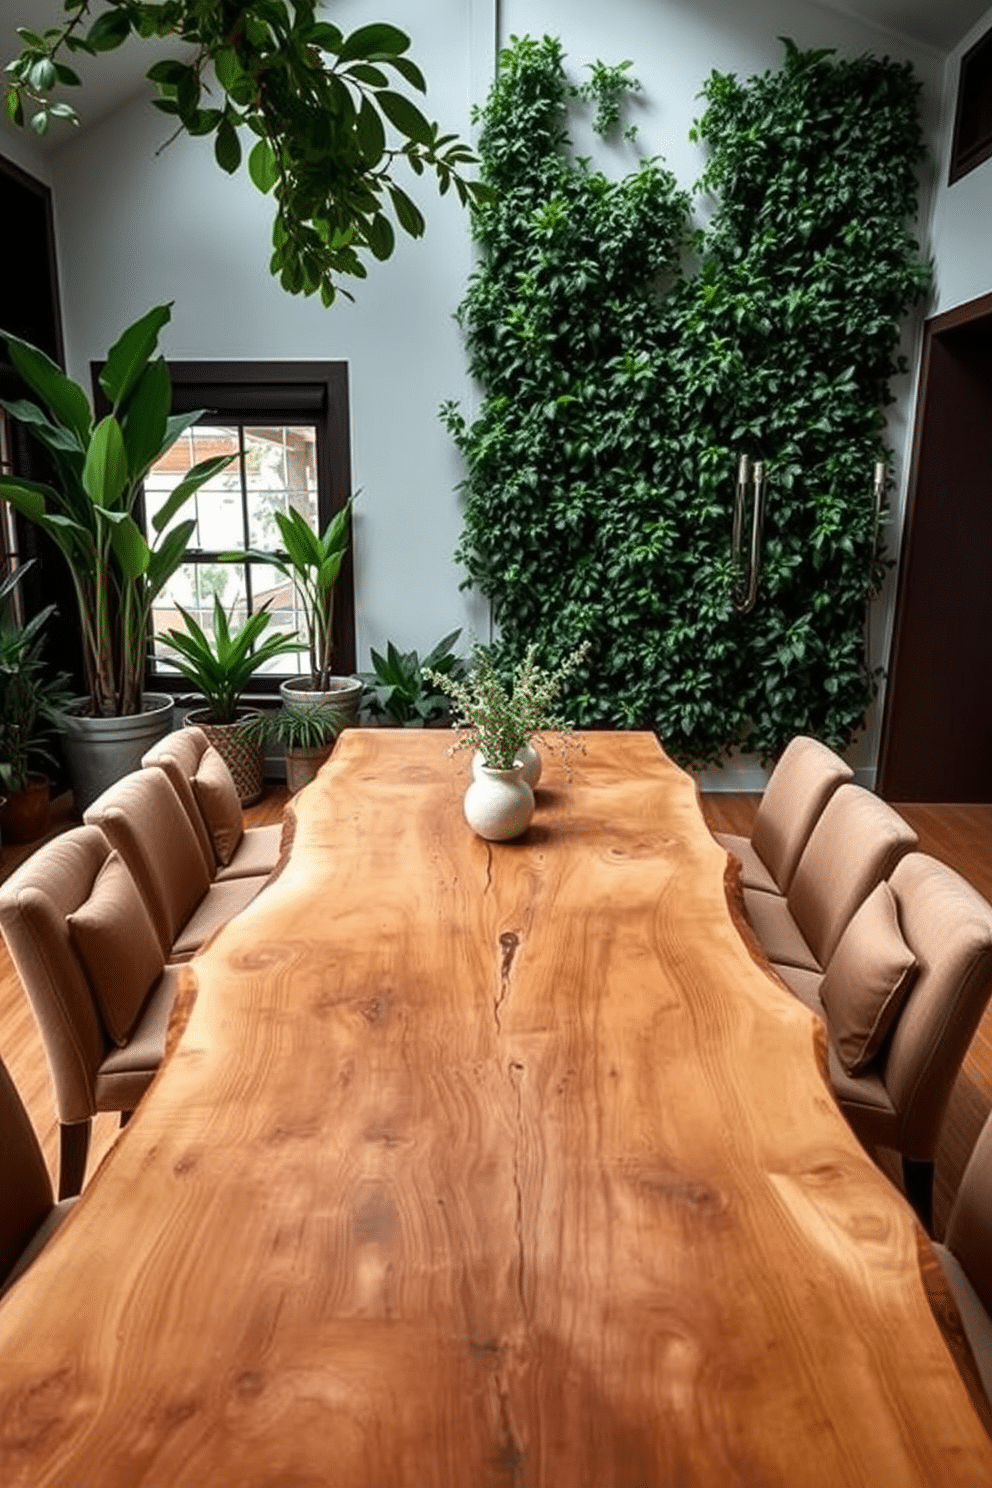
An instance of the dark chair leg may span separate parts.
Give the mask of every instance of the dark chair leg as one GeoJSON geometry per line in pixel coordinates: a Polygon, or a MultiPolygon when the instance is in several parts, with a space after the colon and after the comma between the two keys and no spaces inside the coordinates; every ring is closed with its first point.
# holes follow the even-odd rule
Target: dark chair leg
{"type": "Polygon", "coordinates": [[[932,1236],[933,1230],[933,1204],[934,1162],[916,1160],[902,1156],[902,1167],[904,1186],[906,1196],[916,1212],[927,1233],[932,1236]]]}
{"type": "Polygon", "coordinates": [[[59,1201],[78,1195],[81,1191],[85,1174],[91,1131],[91,1120],[76,1123],[60,1123],[60,1134],[59,1201]]]}

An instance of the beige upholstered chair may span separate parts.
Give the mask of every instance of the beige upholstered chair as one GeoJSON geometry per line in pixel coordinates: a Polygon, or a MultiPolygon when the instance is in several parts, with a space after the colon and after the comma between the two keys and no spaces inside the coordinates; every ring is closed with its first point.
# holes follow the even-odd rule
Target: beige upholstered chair
{"type": "Polygon", "coordinates": [[[906,1192],[929,1231],[932,1221],[933,1165],[942,1121],[962,1061],[992,992],[992,906],[957,873],[929,856],[913,852],[900,859],[888,879],[899,935],[914,964],[903,979],[898,958],[886,965],[882,931],[871,923],[871,906],[866,902],[838,945],[826,976],[781,964],[776,969],[794,992],[826,1021],[830,1033],[829,1066],[832,1085],[842,1109],[864,1144],[889,1147],[902,1155],[906,1192]],[[886,983],[897,988],[898,1007],[887,1010],[891,1023],[873,1057],[852,1072],[840,1057],[853,1020],[868,1027],[865,998],[885,996],[886,983]]]}
{"type": "Polygon", "coordinates": [[[879,798],[855,784],[840,785],[830,797],[812,831],[785,896],[744,888],[745,907],[753,927],[772,964],[796,967],[820,974],[852,915],[879,881],[889,877],[898,859],[917,845],[917,835],[895,811],[879,798]]]}
{"type": "Polygon", "coordinates": [[[990,1116],[980,1134],[964,1173],[948,1222],[944,1243],[934,1246],[948,1283],[958,1305],[965,1331],[973,1352],[986,1393],[992,1401],[992,1120],[990,1116]]]}
{"type": "Polygon", "coordinates": [[[53,1078],[61,1141],[59,1199],[80,1191],[84,1177],[92,1116],[99,1111],[119,1111],[125,1119],[149,1085],[163,1058],[168,1022],[178,984],[178,970],[164,966],[159,940],[139,893],[120,858],[97,828],[85,825],[42,845],[0,888],[0,927],[39,1024],[53,1078]]]}
{"type": "Polygon", "coordinates": [[[251,901],[267,881],[261,876],[213,882],[192,825],[165,771],[155,768],[136,770],[109,787],[84,813],[84,821],[100,829],[128,866],[146,904],[159,937],[165,959],[170,962],[189,959],[211,935],[251,901]]]}
{"type": "Polygon", "coordinates": [[[226,765],[200,728],[188,726],[169,733],[142,757],[142,767],[158,767],[166,773],[190,820],[211,877],[221,881],[233,878],[267,876],[276,866],[280,854],[281,828],[278,824],[245,829],[236,789],[226,765]]]}
{"type": "Polygon", "coordinates": [[[74,1203],[72,1199],[54,1203],[51,1181],[43,1155],[27,1113],[4,1065],[0,1060],[0,1188],[3,1198],[0,1208],[0,1295],[22,1274],[63,1220],[74,1203]]]}
{"type": "Polygon", "coordinates": [[[815,739],[797,735],[783,751],[768,782],[755,818],[751,838],[717,833],[716,839],[741,861],[743,887],[786,894],[800,858],[815,825],[832,794],[840,785],[853,780],[853,771],[839,756],[815,739]]]}

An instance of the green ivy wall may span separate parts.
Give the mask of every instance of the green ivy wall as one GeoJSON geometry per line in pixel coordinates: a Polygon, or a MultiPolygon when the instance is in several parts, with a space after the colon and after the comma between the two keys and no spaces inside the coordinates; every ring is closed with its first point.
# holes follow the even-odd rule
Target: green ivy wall
{"type": "MultiPolygon", "coordinates": [[[[474,220],[483,259],[460,310],[472,367],[486,394],[476,421],[449,405],[445,417],[467,464],[465,523],[460,552],[470,582],[490,598],[507,661],[534,639],[548,664],[588,638],[593,656],[568,700],[577,723],[656,728],[671,753],[693,764],[717,760],[738,746],[770,756],[800,730],[843,748],[858,728],[876,682],[865,660],[865,607],[883,577],[872,493],[873,462],[888,457],[882,436],[902,319],[930,277],[911,235],[921,143],[917,83],[908,64],[787,49],[780,69],[745,81],[713,73],[696,130],[710,162],[701,185],[715,205],[706,231],[691,231],[691,201],[657,160],[614,183],[574,156],[567,133],[573,98],[558,41],[517,40],[506,51],[482,118],[481,155],[495,198],[474,220]],[[737,458],[764,459],[768,475],[764,551],[757,605],[747,616],[733,608],[730,537],[737,458]]],[[[597,66],[584,91],[598,101],[600,129],[619,129],[624,96],[636,86],[628,69],[597,66]]]]}

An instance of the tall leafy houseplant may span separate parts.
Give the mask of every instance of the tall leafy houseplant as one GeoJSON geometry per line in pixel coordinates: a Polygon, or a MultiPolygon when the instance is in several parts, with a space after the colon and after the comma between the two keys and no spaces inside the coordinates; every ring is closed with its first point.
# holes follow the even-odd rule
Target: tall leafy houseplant
{"type": "MultiPolygon", "coordinates": [[[[191,58],[156,61],[147,74],[159,92],[154,104],[191,136],[213,137],[216,163],[229,174],[242,162],[242,131],[254,139],[247,161],[250,178],[261,192],[273,191],[276,203],[271,269],[289,293],[319,294],[326,306],[334,301],[339,275],[366,278],[365,251],[378,261],[389,258],[395,245],[394,221],[408,236],[420,237],[425,225],[420,209],[396,181],[395,166],[405,164],[417,177],[432,171],[443,195],[453,186],[463,204],[482,197],[484,189],[461,174],[475,157],[454,134],[443,134],[395,83],[426,93],[424,74],[408,54],[410,39],[394,25],[373,22],[348,34],[317,15],[317,0],[165,0],[104,0],[94,19],[94,0],[65,0],[65,20],[43,31],[17,27],[23,50],[7,68],[6,108],[13,122],[44,134],[51,119],[77,121],[75,108],[54,93],[81,81],[64,58],[73,52],[97,54],[117,49],[132,36],[143,39],[180,39],[192,48],[191,58]]],[[[30,14],[30,0],[21,0],[21,11],[30,14]]]]}
{"type": "Polygon", "coordinates": [[[156,537],[150,545],[137,521],[136,509],[141,485],[150,469],[200,416],[199,411],[170,417],[171,387],[166,361],[156,354],[159,331],[171,319],[169,304],[152,309],[123,332],[108,354],[99,381],[112,411],[96,421],[84,389],[65,375],[42,351],[13,336],[5,335],[11,363],[42,405],[28,400],[2,403],[9,414],[24,424],[48,454],[56,476],[52,484],[32,482],[13,476],[0,476],[0,495],[53,539],[68,565],[78,605],[88,710],[92,716],[103,718],[141,713],[153,601],[183,558],[195,524],[193,518],[169,525],[192,495],[227,463],[227,457],[212,458],[195,465],[151,519],[156,537]]]}
{"type": "Polygon", "coordinates": [[[244,563],[246,557],[272,565],[292,583],[304,613],[310,661],[312,691],[325,693],[330,687],[333,652],[333,605],[334,591],[349,544],[352,498],[330,519],[322,533],[316,533],[299,511],[292,507],[286,512],[275,511],[274,515],[284,546],[281,550],[269,551],[253,549],[222,554],[222,560],[244,563]]]}
{"type": "MultiPolygon", "coordinates": [[[[655,728],[674,755],[692,764],[721,758],[737,746],[775,755],[795,733],[811,733],[842,749],[859,727],[876,683],[865,657],[865,611],[884,574],[873,497],[873,465],[885,459],[884,422],[903,318],[930,280],[912,233],[921,145],[917,82],[909,65],[867,56],[848,60],[786,44],[782,67],[748,80],[713,73],[695,134],[709,153],[702,185],[712,196],[709,226],[690,234],[689,200],[655,161],[614,182],[595,172],[569,148],[568,124],[575,97],[557,40],[517,40],[505,52],[481,121],[482,174],[495,195],[473,215],[482,258],[460,310],[474,374],[486,390],[479,416],[471,422],[450,405],[445,416],[467,463],[465,522],[460,551],[470,581],[489,597],[500,625],[501,652],[512,665],[535,643],[541,657],[555,656],[588,638],[594,663],[569,686],[568,707],[578,722],[655,728]],[[731,541],[735,473],[742,454],[764,462],[769,482],[758,601],[747,615],[734,610],[731,541]]],[[[602,65],[592,73],[601,127],[615,127],[630,76],[602,65]]]]}

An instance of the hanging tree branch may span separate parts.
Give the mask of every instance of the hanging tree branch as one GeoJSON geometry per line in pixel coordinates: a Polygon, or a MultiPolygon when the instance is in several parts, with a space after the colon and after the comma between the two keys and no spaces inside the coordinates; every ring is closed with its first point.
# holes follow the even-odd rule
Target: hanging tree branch
{"type": "Polygon", "coordinates": [[[334,301],[340,276],[367,277],[362,251],[385,261],[396,246],[393,219],[410,237],[421,237],[426,223],[418,207],[393,177],[400,160],[418,176],[433,170],[442,196],[453,186],[463,205],[484,200],[486,188],[462,174],[475,158],[455,134],[443,134],[394,83],[427,93],[423,73],[408,55],[409,37],[392,25],[374,22],[346,35],[336,25],[316,18],[316,0],[109,0],[109,8],[91,21],[92,0],[66,0],[66,21],[41,33],[19,26],[22,50],[7,68],[6,110],[13,122],[44,134],[52,120],[79,122],[74,107],[51,96],[60,87],[80,86],[79,76],[62,60],[67,52],[95,54],[116,49],[130,38],[178,38],[195,48],[189,61],[159,60],[146,74],[159,91],[154,105],[177,120],[177,133],[214,137],[214,154],[221,169],[234,174],[243,160],[242,129],[256,137],[247,155],[248,173],[258,189],[276,200],[271,271],[289,293],[320,294],[325,306],[334,301]]]}

